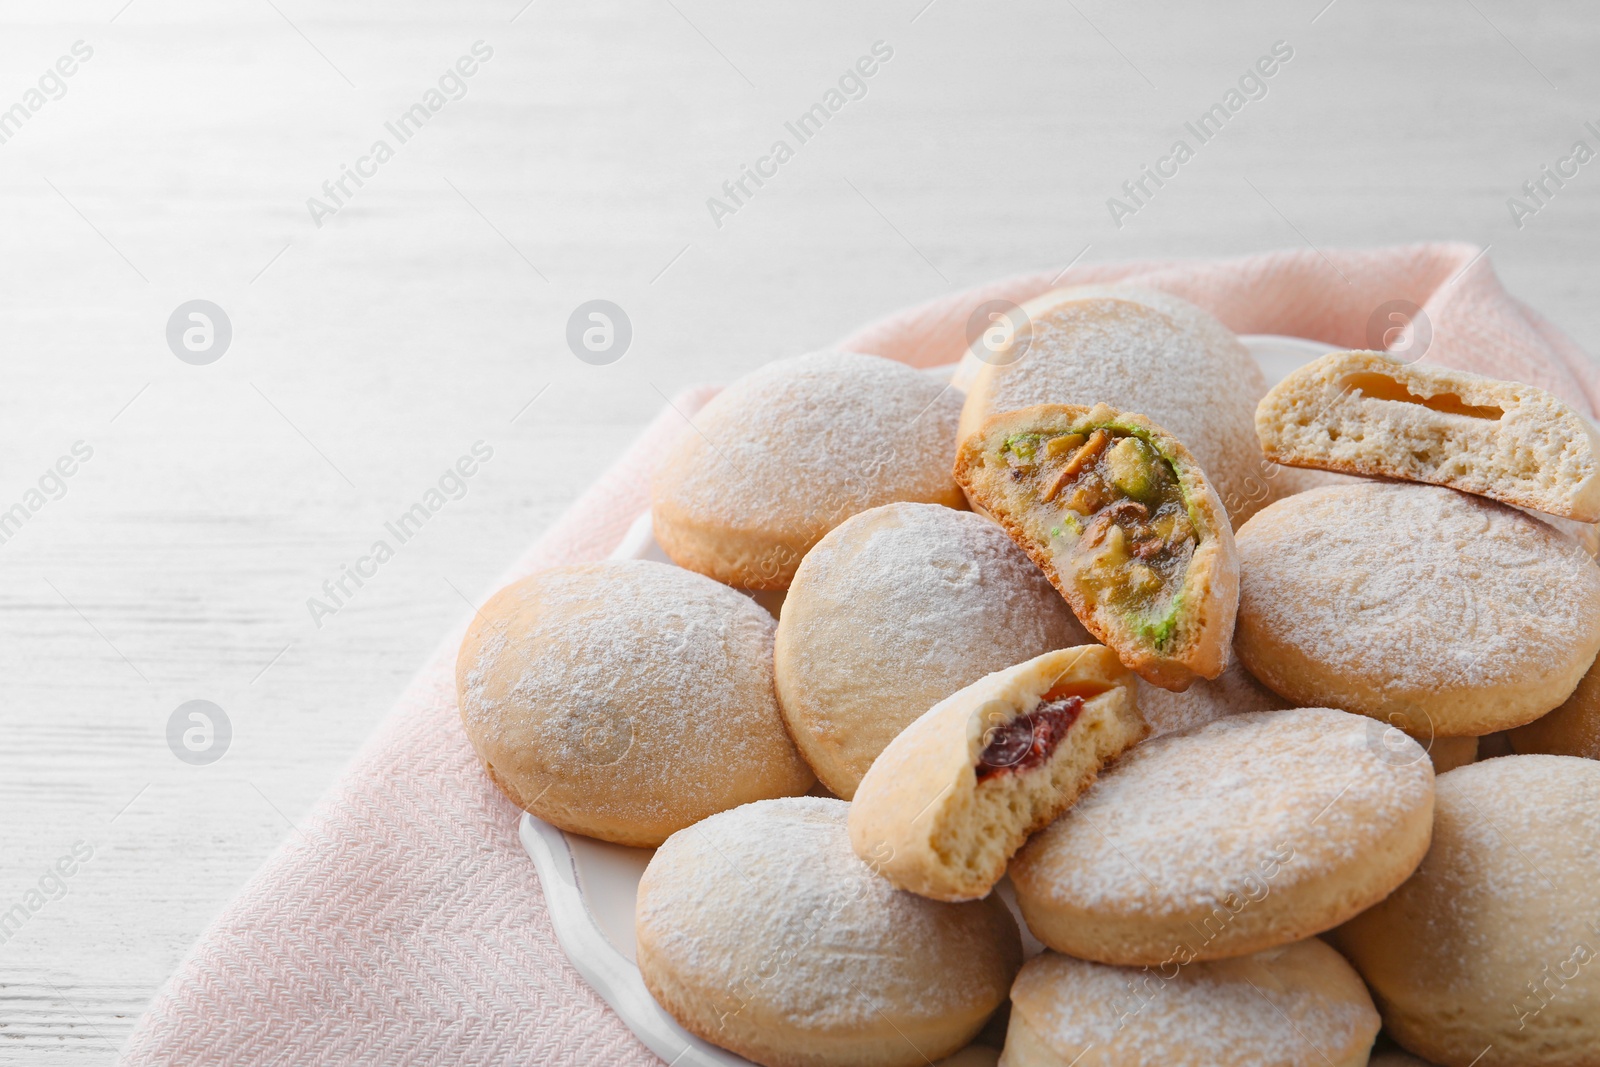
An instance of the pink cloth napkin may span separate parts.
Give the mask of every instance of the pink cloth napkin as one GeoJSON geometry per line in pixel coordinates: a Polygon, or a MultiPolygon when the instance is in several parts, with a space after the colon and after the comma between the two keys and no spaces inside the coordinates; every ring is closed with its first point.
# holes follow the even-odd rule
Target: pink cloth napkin
{"type": "MultiPolygon", "coordinates": [[[[516,835],[518,812],[484,777],[458,725],[453,661],[466,620],[461,621],[327,796],[206,931],[138,1023],[120,1061],[126,1065],[440,1064],[485,1067],[658,1064],[572,968],[555,940],[541,890],[516,835]]],[[[1562,333],[1504,291],[1479,249],[1459,243],[1348,251],[1283,251],[1221,261],[1106,264],[1014,278],[942,298],[866,326],[842,344],[926,367],[955,360],[966,347],[966,321],[979,302],[997,297],[1019,302],[1055,286],[1125,280],[1168,291],[1207,308],[1237,332],[1298,335],[1353,348],[1368,347],[1368,319],[1386,302],[1404,299],[1423,308],[1433,329],[1427,360],[1537,384],[1590,411],[1600,400],[1600,369],[1562,333]]],[[[646,505],[649,473],[665,442],[685,430],[682,416],[668,408],[627,452],[507,573],[506,582],[551,565],[605,557],[646,505]]],[[[702,387],[675,399],[676,408],[692,416],[716,390],[702,387]]]]}

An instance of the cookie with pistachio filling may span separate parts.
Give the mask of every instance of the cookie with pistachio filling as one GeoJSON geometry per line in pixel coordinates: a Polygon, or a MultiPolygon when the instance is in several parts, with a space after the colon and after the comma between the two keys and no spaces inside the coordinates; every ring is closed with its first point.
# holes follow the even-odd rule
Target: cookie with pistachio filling
{"type": "Polygon", "coordinates": [[[1088,630],[1117,653],[1124,664],[1154,685],[1181,692],[1198,678],[1217,678],[1227,665],[1238,599],[1238,562],[1228,516],[1203,471],[1184,445],[1145,417],[1099,404],[1092,408],[1070,405],[1039,405],[994,416],[960,444],[954,474],[974,508],[993,516],[1040,566],[1088,630]]]}

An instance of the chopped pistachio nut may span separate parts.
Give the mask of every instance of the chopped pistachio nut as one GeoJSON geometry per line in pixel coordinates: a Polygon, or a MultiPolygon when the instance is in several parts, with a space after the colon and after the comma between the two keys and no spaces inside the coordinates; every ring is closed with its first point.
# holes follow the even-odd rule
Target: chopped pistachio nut
{"type": "Polygon", "coordinates": [[[1132,436],[1122,438],[1107,454],[1107,463],[1113,485],[1124,494],[1138,500],[1147,500],[1157,487],[1156,458],[1147,444],[1132,436]]]}

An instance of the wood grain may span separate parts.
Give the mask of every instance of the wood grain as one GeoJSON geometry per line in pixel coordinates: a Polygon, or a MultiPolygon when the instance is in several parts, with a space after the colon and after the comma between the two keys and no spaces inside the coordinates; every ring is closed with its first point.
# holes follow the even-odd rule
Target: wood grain
{"type": "Polygon", "coordinates": [[[710,0],[584,3],[268,3],[105,2],[8,4],[0,44],[0,108],[9,107],[79,39],[95,54],[0,150],[1,512],[80,439],[95,455],[0,550],[0,725],[8,751],[0,781],[0,913],[18,901],[77,840],[95,853],[0,949],[0,1064],[109,1063],[142,1006],[204,926],[327,787],[446,629],[677,388],[817,346],[890,309],[1007,273],[1090,260],[1454,238],[1483,242],[1510,287],[1593,351],[1600,343],[1596,248],[1600,163],[1588,165],[1518,229],[1505,202],[1600,120],[1600,9],[1581,5],[1310,3],[1019,3],[1000,10],[959,0],[754,7],[710,0]],[[1256,100],[1119,229],[1104,203],[1280,39],[1295,52],[1256,100]],[[479,439],[495,458],[335,616],[315,627],[305,603],[479,439]],[[319,229],[305,205],[479,39],[495,51],[453,99],[319,229]],[[894,50],[855,99],[717,227],[705,204],[878,41],[894,50]],[[220,303],[234,323],[232,348],[210,367],[181,364],[165,346],[167,315],[195,296],[220,303]],[[565,348],[571,309],[599,296],[625,307],[636,337],[620,363],[592,368],[565,348]],[[235,731],[230,751],[212,767],[185,766],[164,741],[172,709],[199,697],[223,706],[235,731]]]}

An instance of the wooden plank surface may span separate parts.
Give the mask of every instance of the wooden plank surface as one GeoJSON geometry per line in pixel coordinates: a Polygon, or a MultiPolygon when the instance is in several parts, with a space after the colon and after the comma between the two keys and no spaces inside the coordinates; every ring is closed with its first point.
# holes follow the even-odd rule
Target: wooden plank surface
{"type": "Polygon", "coordinates": [[[738,4],[712,1],[388,3],[104,1],[9,3],[0,14],[0,110],[21,101],[79,40],[93,51],[0,146],[0,513],[21,501],[80,440],[93,454],[0,545],[0,913],[47,889],[0,948],[0,1064],[110,1063],[137,1013],[210,919],[322,793],[446,630],[676,389],[824,344],[875,314],[1002,274],[1085,261],[1452,238],[1483,242],[1510,287],[1596,352],[1600,162],[1587,164],[1519,228],[1505,202],[1600,122],[1600,7],[1488,0],[1387,5],[1371,0],[1195,5],[1126,2],[738,4]],[[1120,229],[1105,204],[1280,40],[1294,49],[1265,90],[1120,229]],[[335,615],[315,624],[306,604],[478,440],[494,458],[335,615]],[[892,57],[719,226],[706,201],[760,158],[880,40],[892,57]],[[635,337],[621,362],[590,367],[566,348],[568,314],[593,297],[624,307],[635,337]],[[194,297],[220,304],[233,324],[231,348],[210,366],[183,364],[166,346],[168,315],[194,297]],[[180,763],[165,741],[171,712],[194,698],[218,703],[233,724],[230,751],[213,766],[180,763]],[[386,130],[481,40],[492,53],[404,144],[386,130]],[[318,227],[306,203],[382,138],[394,153],[318,227]],[[57,887],[48,871],[80,841],[94,853],[57,887]]]}

